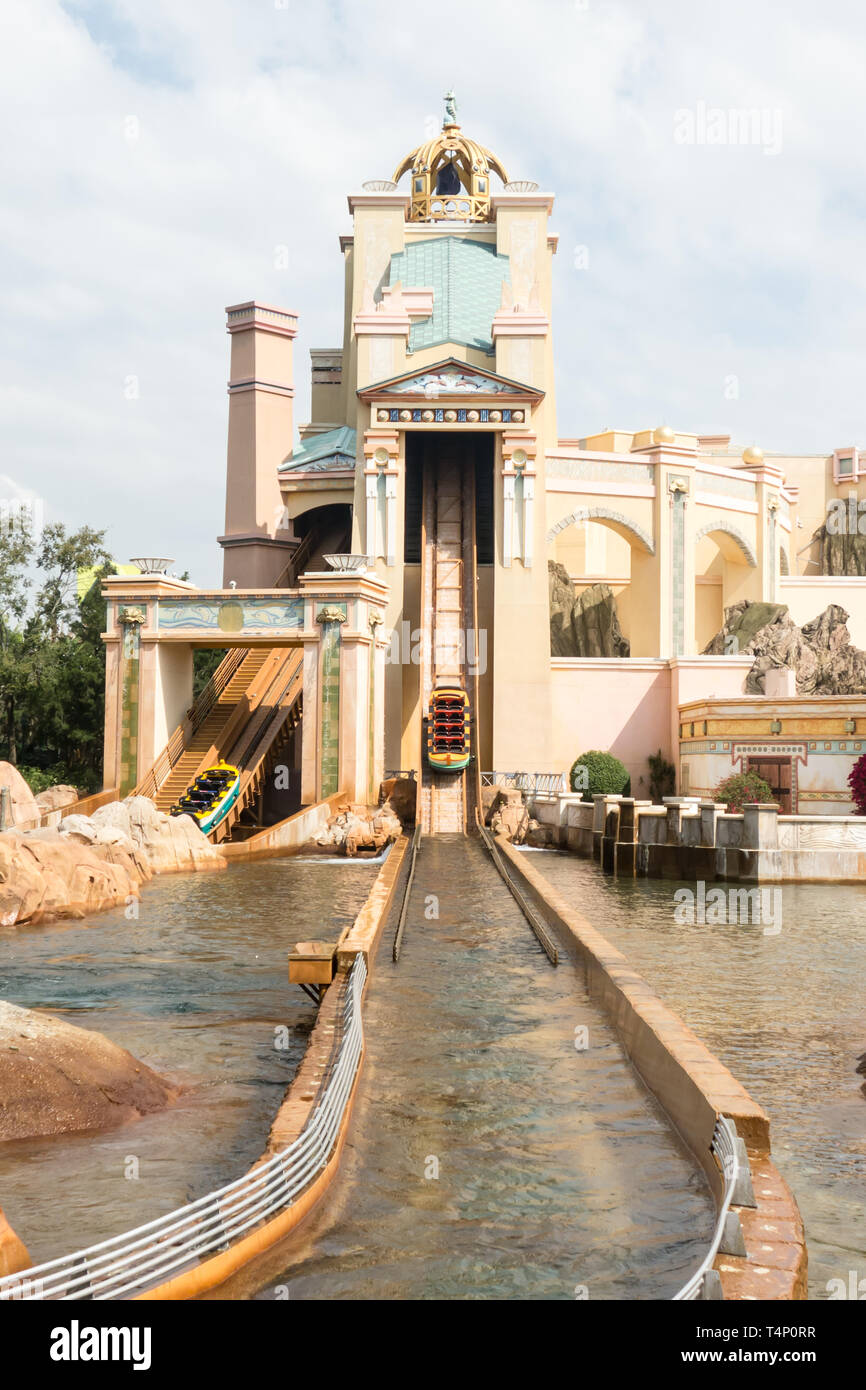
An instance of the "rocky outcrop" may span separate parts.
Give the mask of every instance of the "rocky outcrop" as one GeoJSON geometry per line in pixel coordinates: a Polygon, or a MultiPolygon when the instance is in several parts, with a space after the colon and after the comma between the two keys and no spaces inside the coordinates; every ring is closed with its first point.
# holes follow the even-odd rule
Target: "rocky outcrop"
{"type": "Polygon", "coordinates": [[[501,835],[510,842],[519,845],[525,842],[529,833],[537,827],[537,822],[530,817],[523,794],[519,789],[500,789],[491,807],[489,825],[494,834],[501,835]]]}
{"type": "Polygon", "coordinates": [[[315,843],[320,846],[353,858],[362,852],[379,852],[402,831],[401,821],[388,802],[374,810],[362,804],[348,803],[338,806],[334,815],[329,819],[327,827],[317,836],[315,843]]]}
{"type": "MultiPolygon", "coordinates": [[[[866,576],[866,535],[861,535],[857,529],[847,528],[840,534],[836,534],[825,525],[818,528],[813,535],[813,541],[820,543],[820,573],[824,575],[839,576],[866,576]]],[[[857,518],[858,527],[862,519],[858,511],[857,518]]]]}
{"type": "Polygon", "coordinates": [[[89,817],[76,814],[65,817],[58,827],[0,833],[0,925],[32,923],[60,918],[81,918],[106,908],[124,905],[139,896],[140,885],[157,873],[225,868],[226,862],[190,817],[168,817],[147,798],[135,797],[107,804],[89,817]]]}
{"type": "Polygon", "coordinates": [[[92,1129],[104,1130],[166,1107],[176,1096],[178,1090],[129,1053],[100,1034],[68,1024],[56,1018],[0,1001],[0,1142],[92,1129]]]}
{"type": "Polygon", "coordinates": [[[75,787],[65,784],[57,784],[38,794],[35,799],[42,819],[42,824],[49,826],[59,824],[63,810],[75,804],[79,799],[79,793],[75,787]]]}
{"type": "Polygon", "coordinates": [[[562,657],[629,657],[630,643],[622,636],[617,613],[616,600],[609,585],[602,582],[592,584],[577,597],[567,569],[557,562],[548,560],[550,610],[551,655],[562,657]]]}
{"type": "Polygon", "coordinates": [[[416,815],[418,784],[414,778],[388,778],[380,785],[379,806],[387,806],[399,819],[403,827],[414,824],[416,815]]]}
{"type": "Polygon", "coordinates": [[[122,802],[111,802],[95,811],[92,816],[71,815],[61,821],[60,830],[63,835],[92,846],[115,847],[141,855],[152,873],[191,871],[223,868],[226,861],[190,816],[171,817],[159,810],[149,798],[134,795],[122,802]]]}
{"type": "Polygon", "coordinates": [[[0,924],[5,926],[63,918],[80,918],[103,909],[124,904],[139,896],[139,884],[151,875],[146,861],[129,849],[120,846],[90,847],[72,843],[56,829],[42,829],[31,832],[12,831],[0,834],[0,924]]]}
{"type": "Polygon", "coordinates": [[[9,799],[7,828],[16,827],[22,828],[38,826],[40,822],[41,812],[37,801],[30,788],[16,767],[8,762],[0,762],[0,788],[8,788],[10,795],[9,799]]]}
{"type": "Polygon", "coordinates": [[[744,686],[747,693],[765,693],[766,672],[786,667],[795,673],[797,694],[841,695],[866,693],[866,653],[852,646],[846,624],[848,615],[839,605],[830,605],[817,618],[800,628],[794,622],[786,606],[742,601],[726,610],[723,628],[705,649],[705,654],[742,654],[756,656],[744,686]]]}
{"type": "Polygon", "coordinates": [[[12,1228],[0,1208],[0,1278],[26,1270],[31,1264],[29,1253],[23,1243],[12,1228]]]}

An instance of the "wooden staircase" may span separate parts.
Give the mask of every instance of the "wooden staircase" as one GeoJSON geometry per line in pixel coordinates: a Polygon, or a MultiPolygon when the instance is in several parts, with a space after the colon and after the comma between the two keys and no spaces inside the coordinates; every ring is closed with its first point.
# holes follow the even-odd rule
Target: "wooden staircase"
{"type": "Polygon", "coordinates": [[[250,689],[271,654],[268,650],[249,649],[239,657],[236,651],[230,652],[215,674],[216,691],[208,701],[209,709],[200,720],[195,719],[196,707],[191,711],[191,731],[185,731],[183,725],[176,730],[169,744],[135,788],[135,793],[152,797],[159,809],[167,812],[192,782],[202,766],[219,759],[222,737],[237,717],[250,689]],[[217,679],[222,668],[228,664],[233,667],[224,683],[217,679]]]}

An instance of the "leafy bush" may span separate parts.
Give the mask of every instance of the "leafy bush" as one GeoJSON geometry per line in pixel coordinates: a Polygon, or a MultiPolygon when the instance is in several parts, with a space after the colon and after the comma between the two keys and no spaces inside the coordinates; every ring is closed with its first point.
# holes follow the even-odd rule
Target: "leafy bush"
{"type": "Polygon", "coordinates": [[[676,774],[674,765],[666,760],[659,748],[657,754],[648,756],[648,763],[650,771],[649,791],[651,799],[656,803],[661,803],[665,796],[675,796],[676,774]]]}
{"type": "Polygon", "coordinates": [[[866,753],[857,760],[848,776],[848,783],[850,787],[857,815],[866,815],[866,753]]]}
{"type": "Polygon", "coordinates": [[[35,796],[55,785],[74,785],[79,792],[83,796],[100,789],[100,779],[92,774],[86,774],[83,781],[80,770],[73,773],[65,765],[58,764],[45,768],[19,765],[17,769],[35,796]]]}
{"type": "Polygon", "coordinates": [[[609,753],[593,750],[580,755],[572,765],[569,778],[571,790],[583,792],[583,801],[591,801],[595,794],[621,795],[630,796],[630,778],[627,770],[617,758],[609,753]]]}
{"type": "Polygon", "coordinates": [[[754,769],[743,773],[734,774],[720,783],[713,794],[714,802],[727,804],[729,811],[733,813],[741,812],[745,803],[750,802],[772,803],[774,799],[771,789],[765,780],[754,769]]]}

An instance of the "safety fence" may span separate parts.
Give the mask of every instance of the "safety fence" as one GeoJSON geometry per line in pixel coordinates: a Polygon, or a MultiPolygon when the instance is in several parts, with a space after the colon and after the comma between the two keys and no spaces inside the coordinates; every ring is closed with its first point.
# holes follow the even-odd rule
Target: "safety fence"
{"type": "Polygon", "coordinates": [[[747,1254],[738,1215],[731,1210],[732,1202],[744,1206],[755,1206],[750,1171],[744,1141],[738,1136],[733,1121],[719,1115],[716,1121],[712,1143],[710,1147],[724,1178],[724,1189],[714,1233],[706,1256],[696,1271],[674,1297],[674,1301],[705,1300],[719,1300],[723,1298],[720,1275],[712,1267],[719,1252],[743,1257],[747,1254]]]}
{"type": "Polygon", "coordinates": [[[0,1300],[109,1300],[131,1298],[195,1267],[212,1254],[226,1251],[239,1237],[290,1207],[326,1166],[338,1136],[358,1070],[363,1042],[361,1002],[367,971],[364,955],[357,955],[348,976],[341,1040],[335,1062],[316,1107],[298,1138],[261,1165],[235,1181],[154,1221],[82,1250],[0,1279],[0,1300]]]}
{"type": "Polygon", "coordinates": [[[566,792],[565,774],[561,772],[545,773],[481,771],[481,786],[500,786],[522,791],[534,797],[552,799],[566,792]]]}

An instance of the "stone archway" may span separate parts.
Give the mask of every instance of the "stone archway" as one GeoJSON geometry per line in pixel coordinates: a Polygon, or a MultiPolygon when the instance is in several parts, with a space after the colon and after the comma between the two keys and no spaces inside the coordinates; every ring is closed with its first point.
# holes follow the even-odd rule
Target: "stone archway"
{"type": "Polygon", "coordinates": [[[697,528],[694,539],[695,547],[695,651],[702,652],[722,627],[725,609],[732,603],[750,595],[749,586],[755,578],[749,573],[757,568],[757,556],[751,543],[739,528],[721,515],[711,519],[697,528]],[[700,547],[704,539],[712,540],[712,547],[700,547]]]}
{"type": "Polygon", "coordinates": [[[558,534],[571,525],[586,521],[595,521],[606,522],[649,555],[656,553],[652,536],[634,520],[615,510],[604,507],[592,508],[581,508],[563,518],[548,531],[546,538],[548,544],[552,543],[558,534]]]}
{"type": "Polygon", "coordinates": [[[722,518],[717,518],[707,523],[698,530],[695,535],[696,545],[701,539],[714,533],[722,533],[732,540],[741,553],[746,564],[753,568],[757,567],[757,556],[749,541],[732,523],[722,518]]]}

